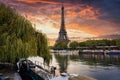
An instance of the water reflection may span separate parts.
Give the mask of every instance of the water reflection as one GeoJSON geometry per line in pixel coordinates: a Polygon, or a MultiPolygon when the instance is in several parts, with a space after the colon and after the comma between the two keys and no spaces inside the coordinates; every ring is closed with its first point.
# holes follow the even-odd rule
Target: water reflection
{"type": "MultiPolygon", "coordinates": [[[[106,55],[92,54],[80,54],[78,59],[80,59],[82,61],[86,62],[87,65],[95,65],[108,66],[117,65],[115,66],[120,66],[120,56],[112,56],[106,55]]],[[[72,56],[71,55],[71,57],[72,57],[72,56]]],[[[73,58],[73,60],[74,60],[74,59],[73,58]]]]}
{"type": "Polygon", "coordinates": [[[115,65],[120,67],[120,56],[111,56],[105,55],[107,56],[103,55],[91,54],[87,54],[73,55],[65,55],[55,54],[55,57],[60,67],[61,72],[65,72],[64,71],[66,72],[67,71],[68,61],[73,61],[84,62],[84,64],[95,66],[99,65],[102,66],[111,66],[115,65]]]}
{"type": "Polygon", "coordinates": [[[68,57],[70,56],[64,55],[66,56],[57,54],[56,56],[55,54],[55,57],[59,65],[60,69],[60,73],[65,72],[67,72],[68,61],[68,57]]]}
{"type": "Polygon", "coordinates": [[[120,80],[120,75],[119,77],[120,71],[120,56],[116,56],[102,55],[92,54],[88,54],[72,55],[60,55],[60,52],[59,54],[55,54],[53,53],[58,64],[60,68],[60,72],[74,73],[81,74],[81,73],[95,78],[99,80],[120,80]],[[113,76],[110,76],[111,75],[113,76]]]}

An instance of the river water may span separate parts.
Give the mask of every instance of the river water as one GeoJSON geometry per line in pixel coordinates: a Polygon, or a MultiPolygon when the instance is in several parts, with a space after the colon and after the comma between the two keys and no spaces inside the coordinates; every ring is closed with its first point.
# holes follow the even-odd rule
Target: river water
{"type": "Polygon", "coordinates": [[[57,75],[59,75],[59,72],[65,72],[70,73],[83,74],[94,78],[98,80],[120,80],[120,57],[118,56],[112,56],[96,55],[92,54],[91,56],[91,54],[73,55],[60,55],[60,52],[59,54],[53,53],[52,52],[52,57],[53,57],[52,61],[50,65],[53,66],[57,67],[56,74],[57,75]]]}

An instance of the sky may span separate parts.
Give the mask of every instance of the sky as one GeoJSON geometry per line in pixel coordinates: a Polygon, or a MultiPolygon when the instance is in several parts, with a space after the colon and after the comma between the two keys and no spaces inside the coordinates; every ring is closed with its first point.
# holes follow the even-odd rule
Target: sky
{"type": "Polygon", "coordinates": [[[46,34],[49,39],[49,41],[53,41],[58,38],[58,33],[60,28],[61,22],[61,8],[62,4],[64,5],[65,9],[65,26],[67,31],[68,37],[72,40],[81,40],[85,38],[95,37],[107,35],[111,35],[120,34],[120,0],[0,0],[0,2],[4,3],[4,4],[8,5],[12,8],[16,10],[19,14],[25,17],[32,22],[33,26],[38,30],[46,34]]]}

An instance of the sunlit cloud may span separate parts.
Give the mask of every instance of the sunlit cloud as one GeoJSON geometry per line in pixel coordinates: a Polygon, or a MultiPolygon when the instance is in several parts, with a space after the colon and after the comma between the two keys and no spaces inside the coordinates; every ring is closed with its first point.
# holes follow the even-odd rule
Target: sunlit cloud
{"type": "Polygon", "coordinates": [[[16,0],[20,2],[31,3],[37,3],[50,4],[60,4],[60,3],[52,1],[44,0],[16,0]]]}
{"type": "MultiPolygon", "coordinates": [[[[65,26],[68,33],[68,38],[69,36],[71,40],[74,35],[77,37],[83,38],[100,36],[103,35],[116,34],[120,34],[120,18],[119,13],[120,15],[120,11],[119,9],[120,5],[118,5],[120,2],[120,0],[109,0],[109,2],[106,0],[84,0],[66,0],[64,1],[65,11],[65,26]]],[[[58,35],[61,24],[61,0],[0,0],[0,2],[2,2],[14,9],[21,15],[25,17],[29,20],[30,20],[34,27],[38,30],[46,34],[50,41],[53,41],[58,38],[58,35]]]]}

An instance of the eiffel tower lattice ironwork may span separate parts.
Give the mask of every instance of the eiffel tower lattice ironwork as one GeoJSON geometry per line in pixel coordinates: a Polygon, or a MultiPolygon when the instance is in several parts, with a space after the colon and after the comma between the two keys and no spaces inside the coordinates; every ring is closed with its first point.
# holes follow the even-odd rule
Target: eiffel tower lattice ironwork
{"type": "Polygon", "coordinates": [[[69,42],[71,40],[68,39],[67,32],[65,26],[64,13],[64,6],[62,5],[61,11],[62,9],[61,16],[61,27],[59,33],[58,40],[57,38],[56,43],[61,42],[69,42]]]}

